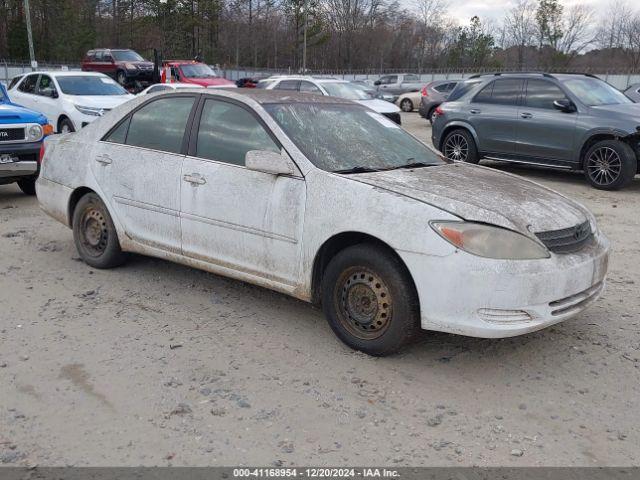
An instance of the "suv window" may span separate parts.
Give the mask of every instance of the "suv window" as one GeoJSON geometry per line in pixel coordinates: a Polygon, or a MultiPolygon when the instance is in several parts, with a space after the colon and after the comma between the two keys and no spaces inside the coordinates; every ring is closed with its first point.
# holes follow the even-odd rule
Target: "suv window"
{"type": "Polygon", "coordinates": [[[398,82],[398,76],[396,75],[392,76],[388,76],[387,79],[388,80],[384,83],[390,84],[394,84],[398,82]]]}
{"type": "Polygon", "coordinates": [[[525,105],[532,108],[549,109],[551,110],[555,109],[553,103],[557,100],[561,100],[566,98],[566,96],[562,90],[556,85],[551,82],[544,80],[528,80],[527,85],[527,89],[525,105]]]}
{"type": "Polygon", "coordinates": [[[296,80],[281,80],[274,88],[274,89],[281,90],[298,90],[298,88],[300,81],[296,80]]]}
{"type": "Polygon", "coordinates": [[[447,89],[450,84],[442,84],[434,87],[433,86],[434,90],[435,90],[441,93],[446,93],[447,91],[447,89]]]}
{"type": "Polygon", "coordinates": [[[92,59],[93,61],[100,62],[104,61],[104,53],[106,53],[102,50],[97,50],[99,51],[96,51],[93,58],[92,59]]]}
{"type": "Polygon", "coordinates": [[[418,76],[413,74],[409,74],[404,76],[403,82],[419,82],[420,80],[418,76]]]}
{"type": "Polygon", "coordinates": [[[481,83],[481,80],[473,80],[471,81],[467,81],[459,82],[448,97],[448,101],[451,102],[455,101],[462,97],[475,88],[481,83]]]}
{"type": "Polygon", "coordinates": [[[205,100],[198,131],[196,149],[196,156],[203,158],[214,160],[236,165],[245,165],[245,154],[251,150],[269,150],[280,153],[280,148],[250,111],[232,103],[215,100],[205,100]]]}
{"type": "Polygon", "coordinates": [[[493,82],[482,89],[474,99],[474,102],[479,103],[487,103],[491,104],[515,106],[517,105],[522,92],[523,80],[519,79],[500,79],[493,82]]]}
{"type": "Polygon", "coordinates": [[[129,145],[153,149],[174,153],[180,153],[187,123],[195,98],[193,97],[170,97],[153,101],[134,112],[131,118],[125,144],[129,145]]]}
{"type": "Polygon", "coordinates": [[[315,85],[312,83],[308,81],[301,81],[300,84],[300,91],[302,92],[313,93],[322,95],[322,91],[315,85]]]}
{"type": "Polygon", "coordinates": [[[39,74],[32,74],[27,76],[19,86],[18,90],[26,93],[35,94],[36,86],[39,74]]]}

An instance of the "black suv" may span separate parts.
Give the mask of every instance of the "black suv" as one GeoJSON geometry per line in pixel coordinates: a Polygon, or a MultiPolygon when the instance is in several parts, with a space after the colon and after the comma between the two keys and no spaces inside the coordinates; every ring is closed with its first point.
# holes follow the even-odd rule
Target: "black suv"
{"type": "Polygon", "coordinates": [[[432,133],[433,143],[447,158],[476,164],[481,158],[538,165],[564,169],[583,170],[588,181],[596,188],[610,190],[622,188],[631,182],[638,171],[638,160],[640,153],[640,104],[635,104],[621,92],[599,78],[586,74],[499,73],[475,76],[461,82],[437,111],[432,133]]]}

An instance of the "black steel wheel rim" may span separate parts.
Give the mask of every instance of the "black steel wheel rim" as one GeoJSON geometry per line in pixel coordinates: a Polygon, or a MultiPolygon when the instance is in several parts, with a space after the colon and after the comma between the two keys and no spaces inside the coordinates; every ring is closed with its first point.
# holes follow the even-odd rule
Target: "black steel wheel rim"
{"type": "Polygon", "coordinates": [[[592,152],[587,161],[587,173],[590,179],[597,185],[605,186],[613,184],[620,176],[622,169],[622,160],[617,151],[612,148],[603,146],[598,148],[592,152]]]}
{"type": "Polygon", "coordinates": [[[382,278],[374,272],[364,267],[352,267],[344,271],[336,283],[335,292],[335,301],[337,305],[337,311],[339,320],[344,329],[354,336],[362,340],[373,340],[382,336],[389,326],[392,318],[392,298],[388,287],[382,278]]]}
{"type": "Polygon", "coordinates": [[[465,161],[468,159],[469,151],[469,145],[466,138],[461,134],[456,133],[448,137],[445,143],[444,152],[445,156],[451,160],[458,161],[465,161]]]}
{"type": "Polygon", "coordinates": [[[87,207],[83,213],[81,220],[80,230],[81,242],[83,248],[87,254],[93,257],[100,257],[106,249],[108,244],[109,235],[107,223],[104,213],[98,208],[92,205],[87,207]]]}

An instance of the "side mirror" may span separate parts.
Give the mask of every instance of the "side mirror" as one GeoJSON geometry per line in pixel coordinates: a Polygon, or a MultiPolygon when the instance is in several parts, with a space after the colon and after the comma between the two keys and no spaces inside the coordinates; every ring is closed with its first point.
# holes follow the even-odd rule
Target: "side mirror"
{"type": "Polygon", "coordinates": [[[572,113],[576,111],[576,108],[572,101],[568,99],[560,99],[562,100],[557,100],[553,102],[554,107],[559,110],[565,113],[572,113]]]}
{"type": "Polygon", "coordinates": [[[53,98],[55,98],[54,99],[58,97],[57,92],[52,88],[46,88],[41,91],[42,95],[46,97],[53,98]]]}
{"type": "Polygon", "coordinates": [[[247,169],[275,175],[292,175],[296,172],[293,163],[281,153],[265,150],[253,150],[247,152],[245,156],[245,165],[247,169]]]}
{"type": "Polygon", "coordinates": [[[376,80],[374,83],[375,86],[377,86],[381,85],[381,81],[380,80],[376,80]]]}

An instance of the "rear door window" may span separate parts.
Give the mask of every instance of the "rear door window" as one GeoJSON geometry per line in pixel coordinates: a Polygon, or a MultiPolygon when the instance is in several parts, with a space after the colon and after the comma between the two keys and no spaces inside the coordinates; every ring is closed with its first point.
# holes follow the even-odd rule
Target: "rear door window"
{"type": "Polygon", "coordinates": [[[47,75],[41,75],[38,84],[37,93],[40,95],[46,95],[48,92],[55,91],[55,87],[53,81],[51,77],[47,75]]]}
{"type": "Polygon", "coordinates": [[[500,105],[513,106],[518,105],[522,93],[523,83],[524,81],[520,79],[501,79],[496,81],[482,89],[474,99],[474,102],[479,103],[484,103],[500,105]]]}
{"type": "Polygon", "coordinates": [[[420,80],[419,76],[411,74],[409,75],[405,75],[403,81],[408,83],[411,82],[416,83],[420,81],[420,80]]]}
{"type": "Polygon", "coordinates": [[[32,74],[27,76],[19,86],[18,90],[24,93],[35,94],[38,77],[38,74],[32,74]]]}
{"type": "Polygon", "coordinates": [[[300,90],[301,92],[312,93],[322,95],[322,91],[315,85],[312,83],[308,81],[301,81],[300,84],[300,90]]]}
{"type": "Polygon", "coordinates": [[[175,153],[181,152],[185,130],[195,99],[193,96],[160,98],[145,105],[132,114],[126,140],[127,145],[141,147],[175,153]]]}
{"type": "Polygon", "coordinates": [[[277,84],[274,88],[274,89],[279,90],[288,90],[297,91],[299,88],[300,81],[296,80],[283,80],[277,84]]]}

